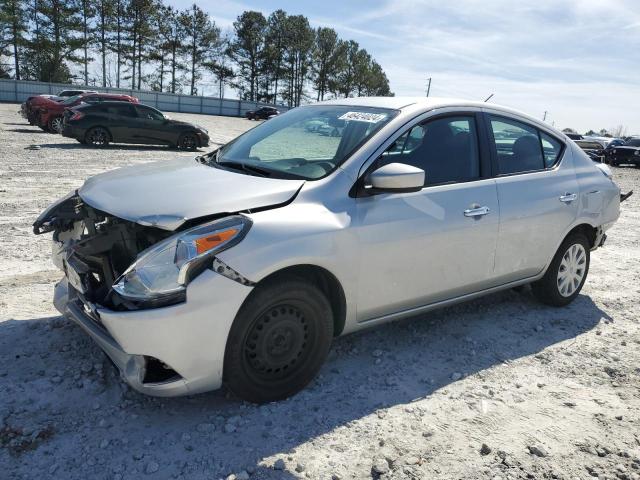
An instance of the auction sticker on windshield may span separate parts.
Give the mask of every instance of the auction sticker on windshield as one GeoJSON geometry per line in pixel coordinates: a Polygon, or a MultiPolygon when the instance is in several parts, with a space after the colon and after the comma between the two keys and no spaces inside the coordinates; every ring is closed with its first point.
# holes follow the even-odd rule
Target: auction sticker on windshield
{"type": "Polygon", "coordinates": [[[355,112],[354,112],[347,112],[338,118],[339,120],[352,121],[367,122],[372,123],[376,123],[383,120],[387,117],[386,113],[355,112]]]}

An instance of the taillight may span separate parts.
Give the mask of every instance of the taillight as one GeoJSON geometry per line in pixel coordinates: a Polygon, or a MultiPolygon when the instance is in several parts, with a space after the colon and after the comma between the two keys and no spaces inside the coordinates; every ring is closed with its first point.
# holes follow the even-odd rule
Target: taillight
{"type": "Polygon", "coordinates": [[[85,115],[84,113],[79,112],[75,112],[70,118],[69,120],[78,120],[82,119],[85,115]]]}

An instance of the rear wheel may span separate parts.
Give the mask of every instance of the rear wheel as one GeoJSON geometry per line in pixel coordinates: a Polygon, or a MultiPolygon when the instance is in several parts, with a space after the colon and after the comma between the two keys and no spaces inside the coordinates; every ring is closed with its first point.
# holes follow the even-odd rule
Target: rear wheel
{"type": "Polygon", "coordinates": [[[63,126],[63,118],[59,116],[50,119],[48,123],[48,128],[50,132],[55,133],[61,133],[63,126]]]}
{"type": "Polygon", "coordinates": [[[178,148],[185,150],[190,150],[192,151],[198,149],[198,140],[195,134],[191,133],[186,133],[181,135],[178,141],[178,148]]]}
{"type": "Polygon", "coordinates": [[[558,250],[543,278],[532,284],[532,292],[539,301],[552,306],[564,306],[572,302],[579,294],[587,277],[590,261],[590,247],[588,239],[581,233],[573,233],[567,237],[558,250]]]}
{"type": "Polygon", "coordinates": [[[228,337],[224,363],[224,373],[225,381],[230,390],[243,399],[257,403],[262,403],[284,399],[300,391],[315,377],[327,357],[333,335],[333,323],[331,306],[322,292],[315,287],[293,276],[269,285],[258,286],[239,311],[228,337]]]}
{"type": "Polygon", "coordinates": [[[110,139],[110,134],[105,128],[101,127],[94,127],[89,130],[85,135],[85,141],[87,144],[99,147],[108,146],[110,139]]]}

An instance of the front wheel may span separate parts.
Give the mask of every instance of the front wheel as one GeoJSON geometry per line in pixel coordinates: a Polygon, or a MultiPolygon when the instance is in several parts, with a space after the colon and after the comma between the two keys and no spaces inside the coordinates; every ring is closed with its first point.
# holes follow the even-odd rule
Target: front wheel
{"type": "Polygon", "coordinates": [[[566,238],[558,250],[544,276],[532,284],[533,295],[540,301],[551,306],[565,306],[572,302],[579,294],[586,280],[590,262],[590,247],[588,239],[581,233],[573,233],[566,238]]]}
{"type": "Polygon", "coordinates": [[[181,135],[178,141],[178,147],[179,149],[192,151],[198,149],[198,140],[195,134],[189,133],[181,135]]]}
{"type": "Polygon", "coordinates": [[[285,399],[303,389],[317,374],[328,355],[333,335],[333,318],[331,306],[323,293],[314,286],[294,277],[289,277],[268,285],[259,285],[239,311],[227,339],[224,364],[224,377],[228,388],[238,396],[250,402],[263,403],[285,399]]]}

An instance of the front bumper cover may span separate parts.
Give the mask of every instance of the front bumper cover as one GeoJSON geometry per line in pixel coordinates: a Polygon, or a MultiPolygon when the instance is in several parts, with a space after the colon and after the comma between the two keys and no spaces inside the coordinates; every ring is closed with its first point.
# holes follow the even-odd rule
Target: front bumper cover
{"type": "Polygon", "coordinates": [[[111,359],[120,371],[123,378],[132,388],[144,394],[167,397],[198,393],[219,388],[222,383],[224,353],[228,334],[237,312],[252,288],[208,270],[188,285],[186,302],[168,307],[133,311],[114,311],[83,302],[64,278],[55,287],[54,304],[63,315],[78,324],[102,349],[111,359]],[[179,375],[169,380],[161,382],[144,382],[147,362],[145,357],[154,357],[172,368],[179,375]]]}

